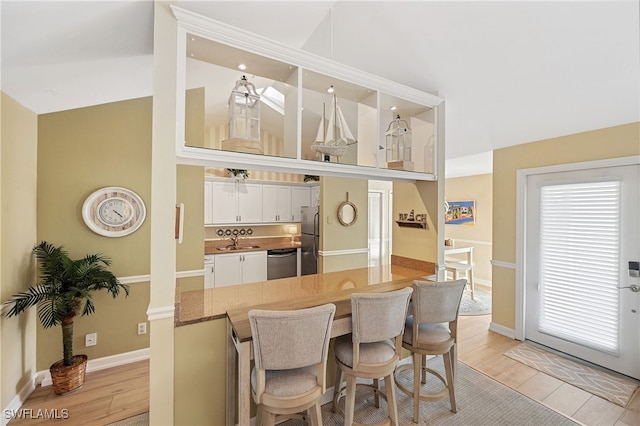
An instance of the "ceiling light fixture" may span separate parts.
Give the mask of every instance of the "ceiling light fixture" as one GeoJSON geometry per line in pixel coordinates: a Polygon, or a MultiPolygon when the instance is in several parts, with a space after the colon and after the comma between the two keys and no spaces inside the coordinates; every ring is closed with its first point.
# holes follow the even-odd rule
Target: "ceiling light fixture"
{"type": "Polygon", "coordinates": [[[391,106],[390,109],[392,111],[394,111],[398,108],[395,106],[391,106]]]}
{"type": "Polygon", "coordinates": [[[245,68],[247,68],[245,64],[240,64],[239,63],[238,68],[243,71],[247,69],[245,68]]]}
{"type": "Polygon", "coordinates": [[[334,87],[332,84],[327,90],[328,93],[334,93],[334,87]]]}

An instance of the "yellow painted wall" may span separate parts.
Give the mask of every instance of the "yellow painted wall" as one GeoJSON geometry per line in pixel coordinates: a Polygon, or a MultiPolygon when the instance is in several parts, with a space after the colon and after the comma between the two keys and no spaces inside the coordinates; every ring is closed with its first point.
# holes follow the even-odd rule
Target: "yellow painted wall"
{"type": "MultiPolygon", "coordinates": [[[[75,259],[89,253],[100,252],[112,259],[112,271],[119,277],[149,274],[150,204],[151,137],[151,97],[131,100],[47,114],[38,117],[37,238],[58,245],[63,245],[75,259]],[[135,233],[119,238],[110,238],[98,235],[87,228],[81,217],[82,205],[87,196],[97,189],[106,186],[122,186],[137,192],[145,202],[148,210],[146,222],[135,233]]],[[[137,336],[137,323],[147,321],[146,310],[149,303],[149,283],[133,283],[128,298],[121,296],[114,300],[101,293],[95,295],[96,311],[92,316],[76,318],[74,345],[76,353],[85,353],[92,359],[149,347],[148,335],[137,336]],[[97,346],[84,348],[84,334],[96,331],[98,335],[97,346]]],[[[37,365],[39,370],[46,369],[62,356],[60,328],[44,330],[38,326],[38,344],[37,365]]]]}
{"type": "MultiPolygon", "coordinates": [[[[630,156],[640,154],[640,122],[565,136],[506,148],[494,151],[493,162],[493,260],[514,263],[516,250],[516,171],[522,169],[630,156]]],[[[493,267],[493,322],[508,328],[515,328],[515,272],[509,268],[493,267]]]]}
{"type": "MultiPolygon", "coordinates": [[[[3,93],[1,97],[0,116],[2,123],[0,138],[0,197],[1,201],[0,220],[0,302],[4,301],[17,292],[25,290],[35,279],[35,262],[30,250],[37,244],[36,229],[36,170],[37,148],[37,116],[3,93]]],[[[25,385],[27,385],[36,371],[36,320],[35,309],[13,318],[0,317],[0,407],[5,408],[25,385]]]]}
{"type": "Polygon", "coordinates": [[[225,343],[227,339],[226,320],[222,319],[175,328],[175,367],[174,388],[176,397],[174,406],[175,414],[174,420],[176,425],[183,425],[224,424],[226,411],[225,405],[226,385],[226,348],[225,343]]]}
{"type": "MultiPolygon", "coordinates": [[[[176,271],[189,271],[198,270],[203,268],[204,251],[204,230],[203,226],[204,220],[204,169],[200,166],[191,166],[179,165],[177,168],[177,203],[184,203],[183,243],[177,244],[176,261],[176,271]]],[[[203,281],[202,276],[199,281],[203,281]]]]}
{"type": "Polygon", "coordinates": [[[437,227],[438,216],[437,211],[438,207],[437,182],[429,182],[421,181],[416,183],[394,182],[393,187],[393,208],[392,254],[398,256],[435,263],[437,263],[438,242],[444,238],[438,238],[437,227]],[[415,214],[427,214],[427,229],[405,227],[401,227],[396,223],[400,213],[409,213],[413,209],[415,214]]]}
{"type": "MultiPolygon", "coordinates": [[[[368,245],[368,181],[361,179],[351,179],[328,177],[322,177],[321,182],[320,233],[320,250],[328,252],[334,251],[367,249],[368,245]],[[338,220],[338,208],[342,202],[347,201],[347,192],[350,201],[357,207],[358,220],[352,226],[343,226],[338,220]]],[[[368,266],[368,253],[360,253],[319,256],[319,272],[328,272],[359,268],[368,266]]]]}
{"type": "MultiPolygon", "coordinates": [[[[492,253],[492,227],[493,215],[492,174],[479,175],[445,179],[445,200],[450,201],[475,201],[476,211],[476,218],[474,226],[460,225],[445,225],[445,238],[453,239],[456,247],[461,246],[474,246],[474,276],[476,280],[484,285],[491,285],[491,266],[490,262],[492,253]]],[[[466,255],[456,256],[464,260],[466,255]]]]}

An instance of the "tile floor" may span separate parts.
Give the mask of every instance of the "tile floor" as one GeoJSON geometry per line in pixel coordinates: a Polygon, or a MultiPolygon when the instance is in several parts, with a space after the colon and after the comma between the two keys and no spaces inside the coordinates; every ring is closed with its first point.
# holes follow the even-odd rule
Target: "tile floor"
{"type": "Polygon", "coordinates": [[[509,358],[501,354],[521,343],[487,330],[491,319],[490,314],[480,316],[461,316],[459,330],[459,360],[527,396],[587,426],[640,426],[640,389],[636,390],[626,409],[619,406],[509,358]]]}

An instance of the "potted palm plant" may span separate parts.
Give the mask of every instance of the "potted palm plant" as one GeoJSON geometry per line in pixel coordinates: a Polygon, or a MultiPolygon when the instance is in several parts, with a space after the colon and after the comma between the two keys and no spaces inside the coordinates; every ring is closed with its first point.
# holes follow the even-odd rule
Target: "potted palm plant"
{"type": "Polygon", "coordinates": [[[122,291],[129,295],[129,286],[121,283],[107,268],[111,264],[110,259],[100,254],[90,254],[78,260],[72,260],[62,246],[57,247],[44,241],[32,249],[39,264],[39,282],[31,286],[25,291],[14,295],[4,303],[12,306],[5,312],[7,317],[15,316],[33,306],[37,306],[39,319],[44,329],[61,324],[63,344],[63,359],[52,364],[50,368],[55,394],[68,393],[80,387],[84,382],[87,359],[86,355],[73,355],[73,326],[75,317],[79,315],[83,316],[91,314],[96,310],[91,296],[94,291],[105,289],[115,298],[122,291]]]}

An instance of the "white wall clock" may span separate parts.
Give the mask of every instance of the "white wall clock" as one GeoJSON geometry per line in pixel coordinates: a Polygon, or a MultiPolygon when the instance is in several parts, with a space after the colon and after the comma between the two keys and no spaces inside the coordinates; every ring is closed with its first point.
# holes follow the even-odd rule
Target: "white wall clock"
{"type": "Polygon", "coordinates": [[[137,230],[143,223],[146,217],[146,207],[141,197],[134,192],[128,189],[120,187],[105,187],[95,191],[87,197],[82,206],[82,217],[86,225],[94,232],[100,235],[111,237],[119,237],[131,234],[137,230]]]}

